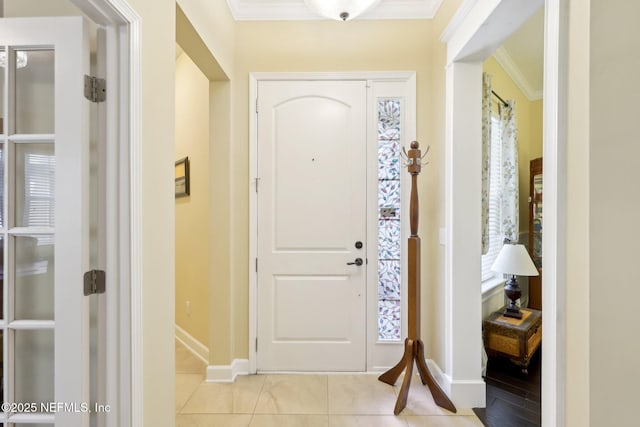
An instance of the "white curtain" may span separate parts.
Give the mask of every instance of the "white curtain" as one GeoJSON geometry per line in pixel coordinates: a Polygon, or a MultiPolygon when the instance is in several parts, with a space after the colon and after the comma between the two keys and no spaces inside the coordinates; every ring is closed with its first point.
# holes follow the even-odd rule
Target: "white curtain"
{"type": "Polygon", "coordinates": [[[501,207],[502,227],[504,238],[517,243],[519,227],[518,220],[519,215],[518,174],[518,154],[517,133],[515,113],[515,102],[511,100],[500,106],[500,117],[502,137],[502,182],[503,186],[501,207]]]}
{"type": "Polygon", "coordinates": [[[482,247],[482,254],[485,255],[489,250],[489,192],[490,172],[491,134],[492,102],[491,75],[483,72],[482,105],[482,206],[481,221],[482,227],[482,237],[481,241],[482,247]]]}

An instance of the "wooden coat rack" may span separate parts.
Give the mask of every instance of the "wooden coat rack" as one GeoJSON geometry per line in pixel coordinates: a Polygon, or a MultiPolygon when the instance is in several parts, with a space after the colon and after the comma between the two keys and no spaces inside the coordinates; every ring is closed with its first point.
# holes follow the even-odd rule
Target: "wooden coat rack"
{"type": "Polygon", "coordinates": [[[417,177],[421,170],[422,157],[418,141],[413,141],[407,154],[408,168],[412,181],[411,186],[410,209],[410,226],[411,234],[408,240],[408,336],[405,340],[403,356],[399,363],[380,376],[379,380],[393,386],[402,372],[405,371],[404,379],[394,409],[394,414],[397,415],[405,408],[413,372],[414,361],[416,362],[422,383],[428,387],[437,405],[455,413],[457,409],[435,380],[428,368],[425,358],[424,345],[420,337],[420,238],[418,234],[419,212],[417,186],[417,177]]]}

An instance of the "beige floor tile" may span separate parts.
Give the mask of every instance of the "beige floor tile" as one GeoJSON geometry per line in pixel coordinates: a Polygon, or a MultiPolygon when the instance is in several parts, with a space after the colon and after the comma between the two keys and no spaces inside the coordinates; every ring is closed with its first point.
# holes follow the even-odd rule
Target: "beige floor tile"
{"type": "Polygon", "coordinates": [[[328,377],[329,383],[329,414],[375,415],[393,415],[393,410],[396,399],[396,395],[392,386],[381,382],[377,379],[377,375],[331,375],[328,377]]]}
{"type": "Polygon", "coordinates": [[[175,387],[176,413],[178,413],[197,388],[204,380],[204,375],[198,374],[175,374],[175,387]]]}
{"type": "Polygon", "coordinates": [[[259,396],[265,380],[265,376],[253,375],[247,376],[239,376],[234,383],[204,383],[200,384],[183,407],[181,413],[188,414],[203,413],[236,414],[240,413],[249,414],[253,413],[259,396]]]}
{"type": "Polygon", "coordinates": [[[407,423],[404,419],[391,415],[329,415],[329,427],[407,427],[407,423]]]}
{"type": "Polygon", "coordinates": [[[327,414],[327,375],[267,375],[265,382],[256,407],[255,414],[327,414]]]}
{"type": "Polygon", "coordinates": [[[176,373],[196,373],[204,375],[206,371],[206,364],[202,360],[195,356],[181,343],[176,340],[175,343],[175,359],[176,363],[175,370],[176,373]]]}
{"type": "Polygon", "coordinates": [[[240,415],[218,414],[213,415],[211,414],[190,414],[186,415],[176,415],[176,427],[248,427],[251,421],[252,415],[240,415]]]}
{"type": "Polygon", "coordinates": [[[400,416],[408,422],[408,427],[483,427],[482,423],[475,415],[471,416],[439,416],[400,416]]]}
{"type": "MultiPolygon", "coordinates": [[[[405,409],[401,413],[401,415],[409,416],[414,415],[468,415],[473,416],[473,410],[466,408],[458,408],[455,414],[447,410],[440,407],[434,402],[433,397],[428,387],[422,384],[419,375],[415,374],[413,379],[412,379],[405,409]]],[[[397,394],[400,390],[401,383],[403,376],[400,377],[395,388],[397,394]]]]}
{"type": "Polygon", "coordinates": [[[262,414],[264,415],[255,414],[250,424],[250,427],[328,427],[328,415],[272,415],[262,414]]]}

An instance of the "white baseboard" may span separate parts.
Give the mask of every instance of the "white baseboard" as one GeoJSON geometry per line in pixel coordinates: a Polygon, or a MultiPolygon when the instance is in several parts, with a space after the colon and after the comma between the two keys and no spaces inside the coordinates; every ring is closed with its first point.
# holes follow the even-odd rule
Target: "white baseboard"
{"type": "Polygon", "coordinates": [[[183,329],[177,325],[175,325],[175,337],[190,351],[197,357],[202,360],[205,364],[209,365],[209,349],[203,344],[196,339],[183,329]]]}
{"type": "Polygon", "coordinates": [[[486,403],[486,385],[483,379],[475,380],[459,380],[453,381],[450,376],[443,373],[438,365],[434,361],[427,359],[428,367],[435,379],[458,409],[464,408],[485,407],[486,403]]]}
{"type": "Polygon", "coordinates": [[[206,382],[218,382],[227,383],[234,382],[237,375],[249,375],[249,359],[234,359],[230,365],[208,365],[206,373],[206,382]]]}

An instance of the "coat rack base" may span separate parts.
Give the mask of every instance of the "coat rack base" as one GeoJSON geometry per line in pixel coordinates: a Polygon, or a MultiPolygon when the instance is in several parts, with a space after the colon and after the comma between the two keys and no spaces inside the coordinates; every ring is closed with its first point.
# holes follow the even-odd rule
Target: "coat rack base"
{"type": "Polygon", "coordinates": [[[414,340],[406,337],[404,348],[404,354],[400,362],[380,376],[378,380],[393,386],[396,382],[402,372],[405,371],[403,382],[398,396],[394,410],[394,414],[398,415],[406,406],[411,381],[413,374],[414,360],[417,365],[422,384],[427,385],[437,405],[454,413],[458,412],[454,405],[435,380],[426,364],[424,352],[424,344],[420,339],[414,340]]]}

